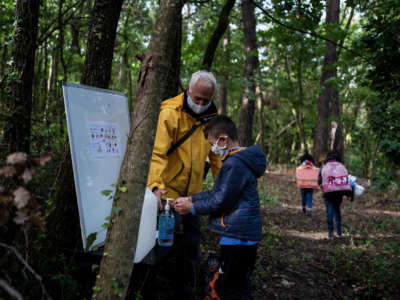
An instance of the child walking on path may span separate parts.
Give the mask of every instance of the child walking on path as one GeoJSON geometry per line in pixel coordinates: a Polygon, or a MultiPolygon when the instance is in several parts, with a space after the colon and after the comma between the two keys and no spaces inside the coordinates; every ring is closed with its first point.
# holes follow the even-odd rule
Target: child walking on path
{"type": "MultiPolygon", "coordinates": [[[[314,189],[310,188],[300,188],[301,196],[302,210],[304,214],[311,218],[312,214],[313,198],[314,189]]],[[[314,163],[315,165],[314,159],[311,154],[310,154],[306,152],[300,159],[301,165],[301,166],[305,166],[314,167],[314,163]]]]}
{"type": "Polygon", "coordinates": [[[340,209],[342,201],[344,195],[351,197],[352,201],[353,194],[348,177],[347,170],[341,162],[338,154],[335,150],[328,153],[323,166],[321,167],[318,178],[318,184],[322,187],[324,203],[325,201],[328,232],[328,240],[334,236],[334,224],[333,219],[335,219],[336,227],[336,237],[341,237],[342,235],[341,209],[340,209]]]}
{"type": "Polygon", "coordinates": [[[264,174],[266,167],[266,157],[260,148],[255,145],[245,148],[239,146],[237,138],[237,128],[230,118],[220,115],[208,123],[204,131],[205,136],[212,146],[212,151],[223,159],[223,163],[212,190],[194,194],[188,197],[182,197],[175,200],[174,205],[175,210],[181,214],[210,215],[208,228],[212,231],[221,235],[220,242],[220,252],[221,272],[215,273],[219,276],[215,283],[216,299],[252,299],[251,292],[251,280],[256,258],[257,246],[261,239],[262,229],[262,224],[257,184],[257,178],[264,174]]]}

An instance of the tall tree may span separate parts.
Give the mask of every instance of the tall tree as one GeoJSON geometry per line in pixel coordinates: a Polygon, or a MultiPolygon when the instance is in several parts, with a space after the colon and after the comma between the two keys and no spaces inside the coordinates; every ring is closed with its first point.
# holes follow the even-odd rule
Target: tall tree
{"type": "Polygon", "coordinates": [[[240,145],[247,146],[252,144],[253,119],[255,107],[255,95],[256,85],[254,75],[258,66],[258,54],[256,34],[255,6],[251,0],[242,0],[242,15],[243,23],[244,43],[246,56],[245,67],[245,86],[243,91],[238,133],[240,145]]]}
{"type": "Polygon", "coordinates": [[[202,65],[204,69],[210,70],[217,47],[220,40],[224,34],[229,24],[229,16],[232,9],[235,3],[235,0],[227,0],[219,15],[219,18],[217,26],[212,35],[210,39],[206,50],[204,56],[202,65]]]}
{"type": "Polygon", "coordinates": [[[7,94],[7,107],[8,111],[7,120],[4,133],[8,146],[8,152],[21,151],[29,153],[30,149],[31,125],[32,99],[32,88],[34,72],[35,58],[35,54],[37,47],[37,34],[40,0],[18,0],[16,6],[16,21],[13,35],[12,52],[12,65],[7,82],[8,89],[7,94]]]}
{"type": "MultiPolygon", "coordinates": [[[[320,82],[320,86],[322,91],[319,95],[318,104],[317,123],[315,128],[314,141],[313,155],[318,161],[322,154],[327,152],[328,148],[329,124],[329,116],[332,103],[338,99],[338,91],[336,83],[337,71],[335,64],[337,60],[337,51],[336,44],[331,41],[326,41],[326,47],[327,49],[325,54],[323,68],[320,82]]],[[[340,6],[340,0],[326,0],[326,24],[328,28],[332,30],[339,22],[340,6]]],[[[334,113],[337,118],[340,114],[339,105],[335,104],[335,109],[334,113]]],[[[336,134],[340,134],[337,129],[336,134]]]]}
{"type": "Polygon", "coordinates": [[[162,0],[160,6],[159,11],[148,49],[142,63],[136,94],[136,102],[126,152],[119,176],[118,185],[126,187],[126,192],[117,191],[113,205],[122,208],[118,214],[113,208],[112,219],[115,220],[108,229],[104,253],[108,253],[102,259],[99,273],[94,292],[93,299],[112,299],[118,296],[125,299],[132,272],[138,232],[147,176],[150,164],[161,100],[169,93],[168,89],[172,76],[177,73],[176,56],[176,51],[170,51],[178,42],[181,23],[175,21],[180,18],[184,2],[180,0],[162,0]]]}
{"type": "MultiPolygon", "coordinates": [[[[108,88],[111,76],[111,70],[116,33],[118,22],[123,0],[96,0],[91,11],[91,18],[89,28],[89,33],[86,52],[86,58],[81,83],[84,84],[101,88],[108,88]]],[[[55,246],[71,247],[76,243],[80,243],[80,231],[76,198],[69,141],[66,141],[65,150],[59,168],[59,172],[56,180],[54,192],[51,199],[53,210],[49,216],[48,221],[48,227],[52,229],[49,233],[52,236],[55,246]]]]}
{"type": "Polygon", "coordinates": [[[91,17],[86,52],[86,57],[84,69],[82,74],[81,83],[102,88],[108,88],[111,77],[111,71],[117,25],[122,6],[123,0],[117,0],[113,1],[109,0],[96,0],[91,11],[91,17]]]}
{"type": "MultiPolygon", "coordinates": [[[[222,79],[219,85],[218,90],[218,113],[224,115],[228,114],[227,113],[227,107],[228,91],[228,87],[227,87],[229,80],[229,69],[228,67],[224,67],[222,71],[223,73],[222,79]]],[[[227,66],[229,65],[230,57],[230,52],[228,48],[229,43],[230,39],[230,33],[229,28],[226,35],[226,36],[223,40],[223,52],[224,54],[222,58],[222,63],[227,66]]]]}

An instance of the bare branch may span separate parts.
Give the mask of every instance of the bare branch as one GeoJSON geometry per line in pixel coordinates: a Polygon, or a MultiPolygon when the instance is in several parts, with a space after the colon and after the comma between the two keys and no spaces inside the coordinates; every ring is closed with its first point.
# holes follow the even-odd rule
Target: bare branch
{"type": "MultiPolygon", "coordinates": [[[[67,24],[67,22],[75,16],[75,12],[72,12],[69,16],[64,19],[64,22],[60,23],[55,21],[54,20],[50,22],[51,25],[47,28],[45,29],[43,34],[37,38],[37,45],[41,45],[54,31],[58,30],[61,25],[63,25],[67,24]],[[56,24],[55,26],[53,25],[56,24]]],[[[67,14],[70,10],[80,5],[84,2],[78,1],[76,3],[65,9],[65,11],[61,13],[60,17],[62,17],[67,14]]]]}
{"type": "Polygon", "coordinates": [[[0,287],[2,287],[9,295],[18,300],[23,300],[23,296],[13,287],[7,283],[7,282],[2,279],[0,279],[0,287]]]}
{"type": "Polygon", "coordinates": [[[51,296],[48,293],[42,282],[42,277],[36,273],[33,269],[28,263],[22,256],[16,248],[12,246],[0,242],[0,246],[9,250],[9,251],[13,252],[16,257],[35,278],[40,284],[42,289],[43,294],[45,295],[48,300],[52,300],[51,296]]]}

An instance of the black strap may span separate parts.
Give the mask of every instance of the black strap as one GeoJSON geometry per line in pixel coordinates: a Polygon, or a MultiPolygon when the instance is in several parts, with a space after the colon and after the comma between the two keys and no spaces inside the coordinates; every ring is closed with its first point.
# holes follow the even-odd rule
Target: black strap
{"type": "Polygon", "coordinates": [[[180,139],[173,145],[170,148],[167,152],[166,155],[168,156],[172,153],[182,144],[188,139],[201,124],[194,124],[192,128],[180,139]]]}

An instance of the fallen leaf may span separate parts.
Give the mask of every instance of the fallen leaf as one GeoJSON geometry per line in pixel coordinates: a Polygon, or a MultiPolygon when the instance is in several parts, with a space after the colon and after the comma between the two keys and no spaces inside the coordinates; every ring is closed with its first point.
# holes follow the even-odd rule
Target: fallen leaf
{"type": "Polygon", "coordinates": [[[19,187],[18,189],[14,191],[14,204],[19,210],[27,205],[30,198],[30,194],[28,190],[27,190],[23,187],[19,187]]]}
{"type": "Polygon", "coordinates": [[[27,154],[22,152],[15,152],[17,153],[10,154],[7,158],[7,164],[21,164],[26,162],[27,160],[27,154]]]}
{"type": "Polygon", "coordinates": [[[6,177],[11,177],[15,175],[16,173],[16,169],[12,166],[7,166],[1,169],[0,170],[0,175],[4,175],[6,177]]]}
{"type": "Polygon", "coordinates": [[[16,217],[13,218],[15,219],[13,219],[16,224],[21,225],[25,223],[29,218],[27,214],[23,211],[20,210],[16,212],[16,217]]]}

